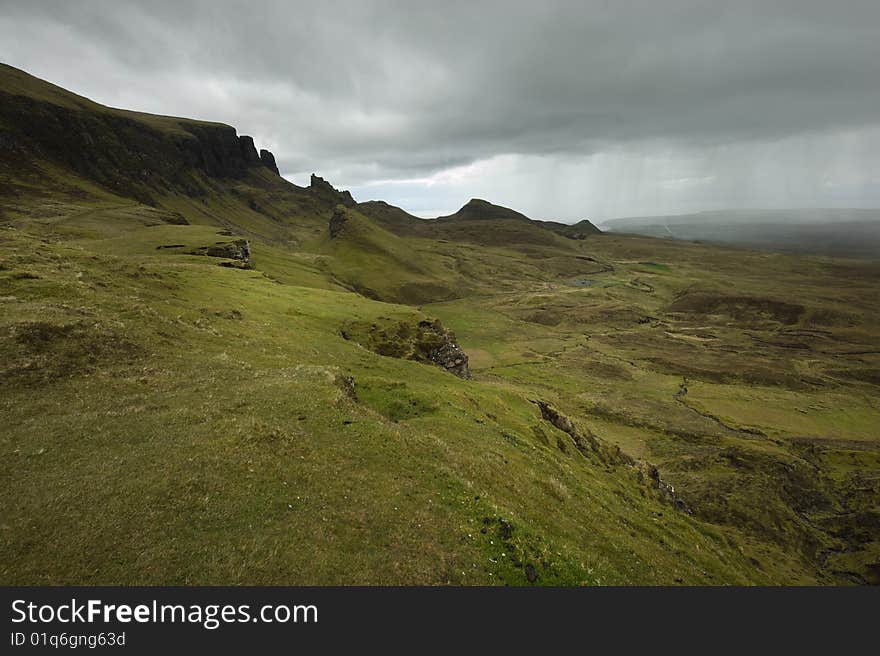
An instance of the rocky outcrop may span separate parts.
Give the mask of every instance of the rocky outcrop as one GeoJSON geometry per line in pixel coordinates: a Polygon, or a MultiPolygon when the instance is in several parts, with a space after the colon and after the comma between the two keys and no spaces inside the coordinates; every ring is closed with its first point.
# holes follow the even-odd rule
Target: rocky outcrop
{"type": "Polygon", "coordinates": [[[233,263],[221,263],[221,265],[228,266],[234,266],[238,268],[252,268],[251,257],[251,252],[249,241],[245,239],[239,239],[229,242],[217,242],[215,245],[203,246],[186,253],[193,255],[202,255],[210,257],[223,258],[236,261],[233,263]]]}
{"type": "Polygon", "coordinates": [[[207,255],[213,257],[221,257],[245,261],[249,261],[251,254],[249,241],[244,239],[240,239],[233,242],[221,243],[207,247],[207,255]]]}
{"type": "Polygon", "coordinates": [[[654,496],[673,506],[678,510],[687,514],[693,513],[684,500],[676,495],[674,487],[662,479],[656,466],[648,462],[638,460],[621,450],[618,446],[607,443],[597,437],[588,429],[578,429],[571,420],[547,402],[540,400],[534,400],[540,411],[542,418],[561,431],[569,435],[579,451],[586,456],[596,456],[600,462],[606,465],[621,465],[634,469],[640,482],[650,490],[654,496]]]}
{"type": "Polygon", "coordinates": [[[658,491],[662,499],[672,505],[678,510],[687,514],[693,514],[692,511],[685,501],[676,494],[674,486],[662,480],[658,468],[654,465],[650,463],[642,461],[636,461],[634,465],[639,472],[642,480],[654,489],[658,491]]]}
{"type": "Polygon", "coordinates": [[[562,414],[547,402],[539,400],[534,402],[538,407],[541,413],[543,419],[549,422],[558,429],[569,435],[579,451],[584,452],[590,450],[602,456],[600,445],[597,439],[588,428],[585,432],[579,431],[568,417],[562,414]]]}
{"type": "Polygon", "coordinates": [[[344,208],[339,206],[337,206],[334,210],[329,223],[329,233],[331,238],[336,238],[344,232],[348,218],[344,208]]]}
{"type": "Polygon", "coordinates": [[[467,379],[471,377],[469,369],[469,360],[467,355],[457,343],[454,334],[443,327],[439,320],[433,321],[422,321],[418,324],[419,332],[416,344],[418,352],[422,353],[427,360],[434,363],[461,378],[467,379]]]}
{"type": "Polygon", "coordinates": [[[313,173],[310,178],[310,184],[309,188],[312,193],[324,200],[341,204],[347,207],[355,207],[357,204],[348,190],[340,191],[333,187],[329,182],[313,173]]]}
{"type": "Polygon", "coordinates": [[[261,149],[259,152],[259,158],[263,165],[267,168],[274,172],[276,175],[280,175],[279,169],[278,169],[274,155],[269,151],[265,149],[261,149]]]}
{"type": "Polygon", "coordinates": [[[154,123],[139,118],[137,114],[113,110],[96,105],[90,109],[65,106],[22,95],[14,95],[0,91],[0,124],[3,128],[0,144],[0,161],[16,166],[18,157],[30,156],[70,168],[74,172],[119,194],[153,205],[152,193],[173,190],[192,195],[205,193],[198,174],[212,178],[244,178],[254,167],[269,166],[271,154],[261,159],[250,136],[239,136],[233,127],[221,124],[163,118],[154,123]]]}
{"type": "Polygon", "coordinates": [[[373,323],[351,322],[341,329],[340,334],[344,339],[353,341],[370,350],[381,355],[436,365],[461,378],[467,379],[471,378],[468,363],[468,356],[457,343],[454,333],[443,326],[439,320],[424,320],[416,322],[386,320],[373,323]]]}
{"type": "Polygon", "coordinates": [[[252,166],[260,163],[260,158],[258,154],[252,137],[244,135],[238,136],[242,157],[246,166],[252,166]]]}

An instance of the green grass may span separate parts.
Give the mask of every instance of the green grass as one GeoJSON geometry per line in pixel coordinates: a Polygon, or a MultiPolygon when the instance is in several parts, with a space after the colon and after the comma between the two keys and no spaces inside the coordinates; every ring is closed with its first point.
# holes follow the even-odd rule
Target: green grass
{"type": "MultiPolygon", "coordinates": [[[[51,244],[12,228],[3,232],[3,283],[4,321],[4,479],[16,493],[4,502],[4,580],[11,582],[242,583],[528,583],[526,564],[541,583],[803,582],[832,580],[772,536],[719,518],[712,524],[682,514],[650,497],[626,469],[598,467],[562,444],[569,438],[542,420],[529,398],[549,398],[582,425],[639,456],[659,462],[686,497],[692,471],[677,472],[678,464],[720,446],[718,440],[740,441],[735,420],[719,412],[729,431],[672,400],[680,378],[632,363],[599,338],[604,326],[579,321],[576,312],[596,291],[539,288],[518,296],[508,294],[423,306],[422,311],[371,300],[321,282],[321,267],[267,243],[254,246],[255,271],[225,269],[206,258],[155,247],[170,244],[195,246],[221,239],[215,226],[160,224],[101,239],[74,238],[51,244]],[[465,349],[475,354],[476,381],[462,381],[436,367],[376,354],[338,335],[352,321],[380,323],[394,317],[435,316],[454,328],[465,349]],[[519,318],[520,307],[564,302],[570,319],[557,328],[519,318]],[[271,261],[284,282],[265,276],[260,263],[271,261]],[[511,536],[498,538],[499,517],[514,526],[511,536]],[[341,379],[353,376],[357,400],[350,398],[341,379]],[[61,554],[47,570],[44,553],[61,554]]],[[[710,413],[702,386],[693,382],[690,401],[710,413]]],[[[697,491],[718,472],[709,464],[693,486],[697,491]]],[[[733,385],[720,395],[731,404],[739,388],[733,385]]],[[[798,391],[769,391],[804,400],[798,391]]],[[[653,329],[635,324],[635,333],[653,329]]]]}
{"type": "Polygon", "coordinates": [[[254,271],[227,270],[198,257],[178,256],[153,248],[171,232],[180,243],[206,236],[198,226],[160,226],[152,239],[141,237],[124,249],[113,238],[88,249],[79,241],[50,246],[9,229],[3,234],[3,260],[34,272],[38,279],[4,280],[4,303],[16,309],[5,317],[3,406],[9,421],[3,435],[3,480],[16,492],[3,502],[3,579],[10,582],[360,583],[526,583],[525,564],[531,564],[544,583],[712,581],[758,581],[742,573],[741,555],[718,534],[646,497],[626,472],[605,472],[535,441],[531,427],[541,423],[533,406],[517,391],[489,382],[464,382],[432,366],[376,355],[338,337],[338,327],[351,318],[374,320],[391,312],[412,313],[350,293],[279,284],[254,271]],[[516,528],[507,543],[480,532],[486,518],[502,517],[516,528]],[[69,367],[55,368],[37,359],[41,349],[70,352],[69,367]],[[704,555],[677,553],[684,535],[705,545],[704,555]],[[353,375],[359,400],[348,398],[339,377],[353,375]],[[19,339],[24,327],[42,326],[46,335],[19,339]],[[132,347],[95,350],[100,342],[132,347]],[[53,330],[46,326],[76,326],[75,331],[53,330]],[[547,517],[548,502],[561,511],[547,517]]]}

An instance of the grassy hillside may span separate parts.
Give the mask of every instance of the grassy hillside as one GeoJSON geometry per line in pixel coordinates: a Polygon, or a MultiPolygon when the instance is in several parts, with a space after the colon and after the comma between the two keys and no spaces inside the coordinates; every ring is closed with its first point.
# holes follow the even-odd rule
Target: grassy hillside
{"type": "MultiPolygon", "coordinates": [[[[0,478],[7,492],[0,503],[0,583],[111,584],[806,584],[877,583],[880,572],[880,407],[877,400],[880,269],[873,263],[764,254],[620,235],[567,238],[526,219],[485,217],[423,223],[384,203],[357,204],[316,177],[308,188],[293,186],[258,164],[232,176],[209,171],[196,161],[177,167],[175,175],[139,178],[149,203],[25,141],[0,152],[0,478]],[[461,347],[468,356],[471,378],[456,376],[430,357],[412,356],[427,331],[461,347]]],[[[35,87],[11,91],[52,106],[54,88],[35,87]]],[[[100,108],[65,107],[89,124],[100,108]]],[[[119,139],[112,124],[103,124],[108,140],[119,139]]]]}

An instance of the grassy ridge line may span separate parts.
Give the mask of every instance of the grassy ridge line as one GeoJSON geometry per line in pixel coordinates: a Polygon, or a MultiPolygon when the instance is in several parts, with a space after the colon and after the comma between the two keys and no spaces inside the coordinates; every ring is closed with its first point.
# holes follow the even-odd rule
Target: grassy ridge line
{"type": "Polygon", "coordinates": [[[185,125],[200,125],[229,127],[222,123],[177,117],[172,117],[108,107],[38,78],[9,65],[0,63],[0,87],[5,93],[25,97],[71,109],[92,113],[107,114],[136,120],[153,129],[157,129],[165,132],[186,135],[185,125]]]}

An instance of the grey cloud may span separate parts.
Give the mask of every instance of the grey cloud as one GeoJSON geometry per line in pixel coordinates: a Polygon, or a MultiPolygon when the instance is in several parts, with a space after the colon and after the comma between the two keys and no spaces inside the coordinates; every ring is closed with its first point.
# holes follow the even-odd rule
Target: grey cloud
{"type": "MultiPolygon", "coordinates": [[[[820,139],[843,131],[868,130],[880,122],[880,6],[875,2],[687,2],[679,0],[632,2],[176,2],[0,2],[0,36],[6,61],[109,104],[228,122],[275,149],[281,171],[294,175],[313,169],[337,173],[340,182],[367,189],[378,180],[416,178],[504,155],[516,156],[571,172],[572,161],[619,149],[691,151],[704,161],[723,156],[723,149],[733,144],[764,144],[787,139],[820,139]]],[[[640,185],[638,167],[631,163],[618,184],[631,189],[640,185]]],[[[748,166],[748,156],[740,156],[730,167],[748,166]]]]}

